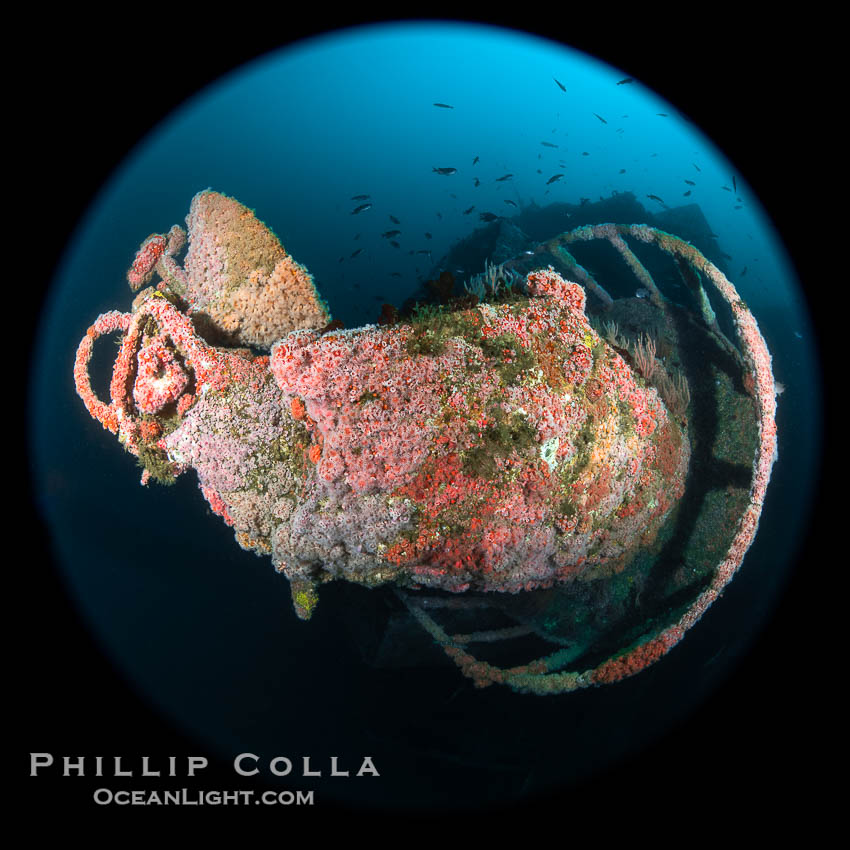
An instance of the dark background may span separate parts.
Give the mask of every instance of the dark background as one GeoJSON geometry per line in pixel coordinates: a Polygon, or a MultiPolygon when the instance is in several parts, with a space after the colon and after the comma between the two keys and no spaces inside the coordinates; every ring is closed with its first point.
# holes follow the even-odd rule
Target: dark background
{"type": "MultiPolygon", "coordinates": [[[[36,20],[20,29],[20,56],[11,75],[8,134],[19,153],[7,159],[7,177],[15,186],[15,263],[6,265],[15,289],[6,295],[20,320],[9,323],[27,336],[14,354],[23,356],[53,269],[75,225],[100,186],[136,142],[168,112],[220,75],[298,36],[320,31],[330,20],[338,26],[367,20],[333,13],[320,22],[293,15],[242,18],[236,6],[221,23],[198,14],[182,20],[178,11],[135,7],[132,21],[51,17],[49,29],[36,20]]],[[[698,710],[651,749],[557,798],[539,799],[503,816],[563,816],[603,834],[617,822],[654,823],[670,814],[723,823],[735,813],[756,826],[765,818],[816,818],[822,810],[823,765],[828,762],[830,726],[823,707],[833,701],[823,600],[841,557],[829,519],[830,495],[825,478],[810,534],[798,558],[799,565],[768,626],[728,680],[698,710]]],[[[732,160],[768,209],[794,260],[824,341],[827,310],[837,305],[825,271],[831,248],[828,174],[839,178],[844,164],[830,159],[839,111],[826,99],[831,82],[819,23],[809,20],[739,20],[681,11],[669,18],[654,10],[580,12],[565,7],[526,29],[566,42],[614,64],[654,88],[698,124],[732,160]]],[[[74,612],[48,548],[48,538],[23,493],[13,510],[15,532],[7,550],[7,567],[14,578],[8,604],[12,634],[6,649],[15,673],[7,698],[18,712],[12,729],[16,752],[7,774],[23,797],[19,811],[36,820],[79,813],[94,822],[106,814],[89,803],[93,780],[28,778],[28,752],[47,751],[62,755],[201,754],[198,744],[186,741],[138,697],[111,668],[74,612]]],[[[230,765],[213,760],[194,787],[237,788],[230,765]]],[[[257,811],[236,809],[176,813],[209,823],[227,815],[255,822],[257,811]]],[[[263,810],[288,825],[300,814],[317,824],[329,804],[311,812],[263,810]]],[[[160,819],[163,810],[141,809],[119,813],[136,821],[160,819]]],[[[517,26],[520,17],[489,14],[466,18],[517,26]]],[[[337,823],[357,823],[360,813],[339,810],[337,823]]]]}

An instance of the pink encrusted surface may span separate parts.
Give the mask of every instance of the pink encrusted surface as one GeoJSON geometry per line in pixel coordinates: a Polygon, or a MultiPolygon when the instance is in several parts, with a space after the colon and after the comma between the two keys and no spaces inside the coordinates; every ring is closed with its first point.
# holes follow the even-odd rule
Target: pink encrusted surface
{"type": "Polygon", "coordinates": [[[641,540],[649,539],[682,493],[689,454],[687,438],[668,415],[655,389],[641,386],[626,363],[591,328],[584,313],[584,291],[548,270],[529,275],[529,289],[536,295],[522,311],[483,305],[457,317],[467,327],[467,335],[447,339],[440,354],[412,355],[407,352],[415,330],[409,325],[320,335],[314,332],[293,333],[272,348],[271,369],[287,400],[298,405],[318,447],[308,506],[299,508],[296,527],[279,537],[275,551],[288,574],[308,575],[311,561],[320,560],[335,573],[344,574],[346,554],[362,549],[363,532],[350,522],[351,505],[359,495],[372,507],[363,518],[368,527],[396,528],[399,512],[410,518],[406,528],[371,551],[384,577],[457,592],[469,589],[515,591],[549,586],[591,569],[618,569],[641,540]],[[533,353],[536,366],[506,385],[497,367],[522,352],[533,353]],[[505,448],[491,438],[506,423],[529,436],[520,448],[505,448]],[[480,340],[513,340],[511,353],[484,354],[480,340]],[[496,453],[484,476],[472,461],[482,449],[496,453]],[[537,365],[545,354],[549,373],[561,376],[558,386],[550,386],[537,365]]]}
{"type": "Polygon", "coordinates": [[[190,318],[163,297],[148,296],[130,318],[112,321],[126,330],[112,378],[112,404],[100,412],[101,421],[117,420],[124,447],[144,460],[149,474],[176,476],[191,467],[210,506],[232,526],[241,545],[271,555],[275,567],[289,577],[319,583],[337,578],[373,585],[389,582],[461,592],[470,589],[514,592],[549,586],[587,573],[604,574],[622,569],[637,548],[651,540],[683,491],[689,455],[687,436],[667,412],[655,389],[644,385],[588,324],[581,288],[544,269],[527,277],[532,299],[512,307],[486,305],[453,314],[457,334],[444,338],[439,352],[420,353],[410,347],[427,328],[409,325],[330,332],[294,331],[275,344],[270,358],[208,345],[196,332],[190,318]]]}

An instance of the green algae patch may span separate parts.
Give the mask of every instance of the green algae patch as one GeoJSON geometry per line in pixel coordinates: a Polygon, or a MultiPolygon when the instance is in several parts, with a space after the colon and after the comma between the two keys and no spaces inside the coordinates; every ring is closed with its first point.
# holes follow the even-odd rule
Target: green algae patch
{"type": "Polygon", "coordinates": [[[473,428],[469,430],[479,435],[476,445],[464,453],[462,467],[464,474],[486,478],[494,478],[499,472],[499,466],[495,458],[506,458],[515,454],[519,456],[527,455],[532,448],[536,448],[538,441],[537,431],[521,414],[513,414],[508,418],[500,408],[493,407],[495,422],[481,431],[473,428]]]}
{"type": "Polygon", "coordinates": [[[494,362],[494,367],[502,382],[506,386],[514,384],[522,374],[537,367],[537,359],[532,352],[523,346],[515,334],[507,333],[492,337],[487,337],[479,339],[478,344],[485,356],[494,362]]]}

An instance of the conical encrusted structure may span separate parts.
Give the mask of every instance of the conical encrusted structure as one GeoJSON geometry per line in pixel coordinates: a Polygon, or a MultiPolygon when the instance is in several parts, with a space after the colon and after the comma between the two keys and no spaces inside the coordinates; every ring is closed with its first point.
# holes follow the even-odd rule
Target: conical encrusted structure
{"type": "Polygon", "coordinates": [[[268,349],[274,342],[292,330],[324,327],[329,321],[329,315],[316,290],[310,273],[289,256],[274,233],[255,216],[254,212],[229,196],[206,190],[194,196],[187,220],[189,243],[184,265],[188,287],[185,294],[194,314],[206,314],[214,325],[236,344],[268,349]]]}

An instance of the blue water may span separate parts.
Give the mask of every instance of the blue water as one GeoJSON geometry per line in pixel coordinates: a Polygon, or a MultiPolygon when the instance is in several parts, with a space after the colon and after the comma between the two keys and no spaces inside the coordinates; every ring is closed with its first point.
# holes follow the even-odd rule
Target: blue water
{"type": "MultiPolygon", "coordinates": [[[[97,314],[109,309],[128,309],[131,296],[124,277],[138,245],[149,234],[183,222],[193,194],[210,186],[245,203],[278,234],[288,252],[310,269],[334,316],[350,327],[376,320],[380,300],[402,304],[433,268],[424,255],[407,253],[430,249],[435,265],[451,246],[480,226],[479,212],[510,216],[517,205],[593,200],[631,191],[649,212],[680,204],[698,203],[728,259],[730,277],[760,323],[786,394],[779,398],[780,454],[758,538],[720,613],[711,612],[684,644],[702,648],[704,662],[725,651],[735,659],[768,615],[795,565],[794,552],[805,528],[819,452],[820,390],[813,333],[798,280],[776,232],[746,181],[700,131],[638,81],[617,85],[627,74],[559,45],[507,31],[467,25],[418,24],[347,31],[310,41],[258,60],[198,94],[141,142],[101,192],[77,232],[45,304],[32,380],[33,479],[69,591],[110,658],[158,710],[210,747],[234,754],[250,746],[319,753],[400,747],[402,724],[371,728],[377,702],[400,690],[397,678],[362,668],[351,648],[329,654],[322,641],[334,642],[333,598],[321,604],[313,623],[294,623],[283,585],[267,563],[237,549],[224,525],[210,516],[189,475],[171,489],[142,490],[134,463],[86,413],[73,391],[71,371],[76,344],[97,314]],[[297,743],[275,731],[282,713],[303,733],[297,743]],[[372,208],[353,216],[358,194],[368,194],[372,208]],[[399,228],[396,249],[380,233],[399,228]],[[342,699],[351,706],[344,721],[335,709],[342,699]],[[434,167],[458,169],[450,176],[436,174],[434,167]]],[[[627,741],[616,727],[619,694],[635,693],[633,684],[567,698],[595,717],[598,759],[569,739],[553,746],[573,747],[573,763],[542,770],[541,785],[574,781],[651,739],[702,697],[721,677],[714,666],[663,712],[635,708],[642,730],[627,741]]],[[[427,783],[403,758],[395,766],[405,779],[381,790],[389,805],[428,804],[427,783]]],[[[448,715],[473,702],[521,712],[516,696],[492,689],[457,700],[448,715]]],[[[478,790],[479,802],[520,795],[523,781],[516,778],[478,790]]],[[[437,684],[422,676],[446,700],[463,681],[451,669],[437,684]]],[[[683,651],[663,662],[670,675],[689,669],[683,651]]],[[[568,710],[560,699],[534,707],[541,715],[568,710]]],[[[454,764],[454,737],[434,745],[454,764]]],[[[425,710],[408,722],[420,732],[429,725],[425,710]]],[[[350,785],[332,793],[374,798],[350,785]]],[[[449,805],[449,791],[433,794],[434,805],[449,805]]],[[[404,709],[416,713],[417,698],[407,694],[404,709]]],[[[471,764],[484,756],[460,747],[471,764]]],[[[554,744],[527,744],[535,754],[554,744]]]]}

